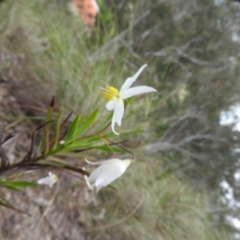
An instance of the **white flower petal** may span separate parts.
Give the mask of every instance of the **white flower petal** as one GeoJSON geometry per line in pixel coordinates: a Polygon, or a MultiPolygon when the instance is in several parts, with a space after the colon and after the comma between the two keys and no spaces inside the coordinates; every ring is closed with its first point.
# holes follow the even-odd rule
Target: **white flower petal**
{"type": "Polygon", "coordinates": [[[119,127],[120,125],[121,127],[121,123],[124,112],[124,103],[122,99],[118,99],[115,106],[113,115],[112,120],[112,125],[111,123],[112,131],[117,135],[118,135],[120,134],[115,131],[115,123],[117,123],[119,127]]]}
{"type": "Polygon", "coordinates": [[[151,87],[147,86],[138,86],[136,87],[130,88],[126,90],[123,92],[122,93],[122,99],[126,99],[131,97],[134,96],[145,93],[154,92],[158,91],[157,90],[151,87]]]}
{"type": "Polygon", "coordinates": [[[47,177],[45,178],[40,179],[36,182],[39,184],[48,184],[49,180],[49,178],[47,177]]]}
{"type": "Polygon", "coordinates": [[[38,180],[37,182],[38,184],[47,185],[50,187],[52,187],[54,183],[56,183],[58,179],[58,176],[49,172],[48,175],[50,175],[46,177],[38,180]]]}
{"type": "Polygon", "coordinates": [[[96,187],[97,193],[100,189],[100,188],[104,187],[110,184],[115,180],[121,176],[125,171],[126,170],[119,169],[115,168],[117,169],[112,169],[107,171],[104,175],[100,176],[96,181],[94,185],[96,187]]]}
{"type": "Polygon", "coordinates": [[[114,108],[116,104],[116,100],[111,100],[107,102],[106,106],[107,110],[112,111],[114,108]]]}
{"type": "Polygon", "coordinates": [[[42,179],[38,180],[38,182],[36,183],[43,185],[49,185],[47,186],[52,187],[52,183],[51,179],[47,178],[42,179]]]}
{"type": "Polygon", "coordinates": [[[123,85],[122,86],[120,90],[120,92],[121,92],[129,88],[136,80],[143,70],[147,65],[146,63],[145,65],[143,65],[133,77],[131,77],[127,78],[123,85]]]}
{"type": "Polygon", "coordinates": [[[101,165],[92,172],[89,177],[89,182],[92,184],[94,184],[98,178],[99,178],[103,175],[109,175],[109,172],[115,172],[115,169],[122,169],[121,163],[118,161],[122,161],[117,159],[114,161],[108,162],[101,165]]]}
{"type": "Polygon", "coordinates": [[[111,124],[111,127],[114,134],[119,135],[119,133],[115,131],[115,123],[114,114],[113,116],[111,124]]]}
{"type": "Polygon", "coordinates": [[[115,122],[119,125],[117,126],[121,126],[121,123],[124,112],[124,103],[122,99],[118,99],[117,103],[114,109],[114,116],[115,122]]]}
{"type": "Polygon", "coordinates": [[[127,160],[111,159],[113,160],[103,161],[104,163],[96,169],[91,173],[88,179],[92,186],[96,188],[96,189],[98,192],[100,188],[108,185],[118,178],[125,172],[127,168],[130,164],[132,160],[127,160]]]}

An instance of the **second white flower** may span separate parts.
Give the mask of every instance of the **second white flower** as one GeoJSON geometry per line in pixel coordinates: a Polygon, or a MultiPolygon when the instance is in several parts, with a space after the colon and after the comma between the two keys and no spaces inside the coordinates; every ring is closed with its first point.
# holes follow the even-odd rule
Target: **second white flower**
{"type": "Polygon", "coordinates": [[[117,159],[113,159],[104,161],[96,162],[91,162],[86,159],[85,161],[89,164],[94,165],[101,165],[93,171],[88,178],[88,180],[92,188],[95,188],[97,192],[103,187],[107,186],[122,175],[123,175],[126,170],[131,163],[132,161],[131,159],[123,160],[117,159]]]}

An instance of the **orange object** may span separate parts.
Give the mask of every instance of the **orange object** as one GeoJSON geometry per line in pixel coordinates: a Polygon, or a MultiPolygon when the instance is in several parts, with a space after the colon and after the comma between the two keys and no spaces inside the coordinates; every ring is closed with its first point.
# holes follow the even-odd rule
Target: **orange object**
{"type": "Polygon", "coordinates": [[[98,15],[99,8],[96,1],[94,0],[73,0],[73,4],[75,8],[76,8],[85,24],[85,25],[89,26],[93,26],[95,24],[97,13],[98,15]]]}

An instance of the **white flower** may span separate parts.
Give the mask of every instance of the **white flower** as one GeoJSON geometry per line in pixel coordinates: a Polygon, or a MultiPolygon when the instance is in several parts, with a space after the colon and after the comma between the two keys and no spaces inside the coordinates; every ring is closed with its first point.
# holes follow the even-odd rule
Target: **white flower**
{"type": "Polygon", "coordinates": [[[136,80],[140,74],[147,65],[143,65],[133,77],[130,77],[126,79],[120,90],[120,91],[114,87],[110,86],[106,86],[106,88],[103,93],[103,97],[109,100],[106,105],[106,107],[109,111],[113,111],[112,124],[111,123],[112,130],[116,135],[120,135],[115,130],[115,124],[116,122],[118,126],[121,126],[121,122],[124,112],[124,100],[129,98],[143,93],[156,92],[156,89],[153,88],[148,86],[139,86],[130,88],[131,86],[136,80]]]}
{"type": "Polygon", "coordinates": [[[95,165],[101,165],[93,171],[88,178],[89,183],[91,184],[92,188],[96,188],[97,193],[101,188],[106,186],[110,184],[122,175],[123,175],[126,170],[131,163],[132,161],[131,159],[123,160],[118,159],[114,159],[98,162],[91,162],[86,159],[85,160],[88,164],[95,165]]]}
{"type": "Polygon", "coordinates": [[[55,184],[58,180],[58,176],[54,174],[51,173],[53,172],[49,172],[47,177],[39,179],[37,182],[38,184],[49,185],[47,186],[52,187],[54,183],[55,184]]]}

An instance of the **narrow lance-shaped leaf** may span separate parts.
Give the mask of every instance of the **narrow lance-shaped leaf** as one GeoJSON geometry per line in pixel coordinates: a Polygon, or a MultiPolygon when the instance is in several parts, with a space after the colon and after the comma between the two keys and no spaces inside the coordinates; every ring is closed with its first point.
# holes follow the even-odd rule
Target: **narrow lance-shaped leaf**
{"type": "Polygon", "coordinates": [[[54,143],[52,148],[53,150],[57,147],[60,137],[61,124],[60,120],[61,122],[61,117],[64,111],[63,109],[58,115],[56,122],[56,127],[55,132],[56,130],[55,134],[54,143]]]}
{"type": "Polygon", "coordinates": [[[94,122],[98,114],[99,110],[100,109],[96,109],[95,111],[91,113],[89,117],[85,120],[84,121],[79,127],[76,132],[77,138],[79,138],[84,132],[88,130],[88,129],[94,122]]]}
{"type": "MultiPolygon", "coordinates": [[[[117,137],[114,133],[111,132],[102,136],[100,135],[85,137],[79,139],[68,145],[67,148],[69,150],[71,149],[84,148],[90,144],[96,144],[101,142],[102,144],[103,142],[105,143],[109,141],[106,139],[117,137]]],[[[137,130],[125,131],[127,132],[122,132],[121,135],[122,136],[134,133],[142,133],[143,131],[143,129],[135,129],[137,130]]]]}
{"type": "Polygon", "coordinates": [[[65,142],[67,142],[73,139],[74,134],[80,124],[81,118],[79,115],[77,116],[76,116],[74,120],[69,128],[69,129],[65,137],[65,142]]]}
{"type": "MultiPolygon", "coordinates": [[[[49,135],[50,123],[49,123],[44,126],[44,140],[43,138],[44,144],[43,142],[44,146],[44,156],[46,156],[49,150],[50,143],[49,142],[49,135]]],[[[52,118],[54,107],[54,98],[53,98],[48,109],[47,115],[46,118],[46,122],[48,122],[52,120],[52,118]]]]}
{"type": "Polygon", "coordinates": [[[29,187],[36,186],[37,184],[33,182],[25,181],[13,181],[5,180],[1,180],[0,182],[0,186],[3,187],[18,191],[19,190],[21,189],[19,188],[25,187],[29,187]]]}
{"type": "Polygon", "coordinates": [[[38,185],[34,182],[17,180],[15,181],[9,181],[5,180],[7,181],[0,181],[0,185],[4,185],[5,184],[10,186],[21,187],[29,187],[36,186],[38,185]]]}

